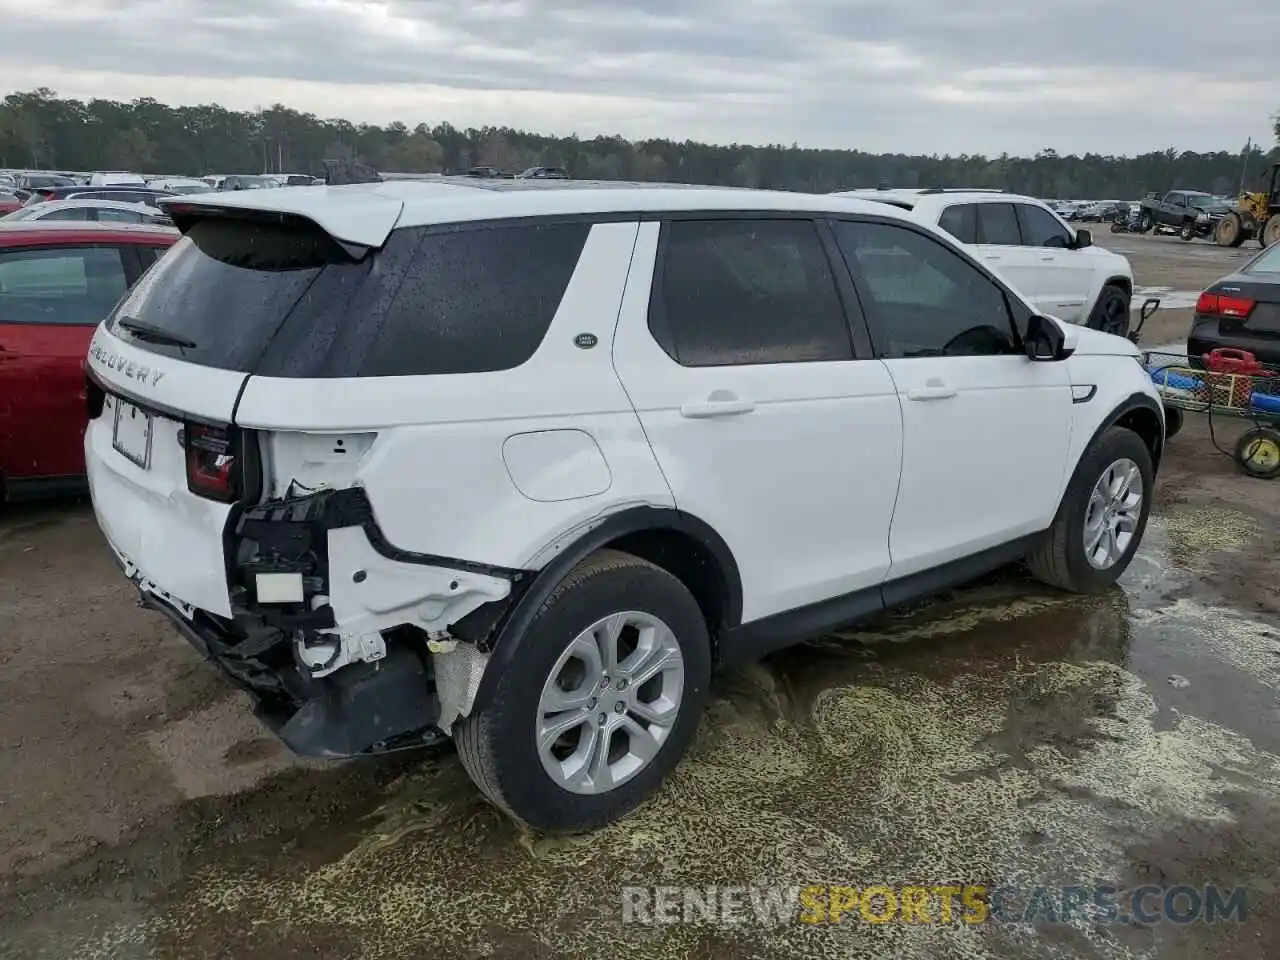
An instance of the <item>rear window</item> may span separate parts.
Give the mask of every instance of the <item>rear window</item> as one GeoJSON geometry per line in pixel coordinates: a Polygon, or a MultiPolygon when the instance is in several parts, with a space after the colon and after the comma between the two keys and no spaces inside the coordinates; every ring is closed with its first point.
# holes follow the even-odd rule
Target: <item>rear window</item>
{"type": "Polygon", "coordinates": [[[406,229],[393,232],[385,248],[355,260],[317,227],[212,219],[198,223],[137,284],[110,324],[127,316],[195,347],[168,345],[149,335],[139,347],[204,365],[276,377],[325,378],[471,373],[510,369],[528,360],[539,346],[557,310],[590,231],[589,223],[550,223],[448,230],[406,229]]]}
{"type": "Polygon", "coordinates": [[[339,271],[361,271],[321,230],[235,220],[209,219],[198,223],[138,282],[107,324],[112,332],[149,351],[223,369],[251,372],[285,317],[326,267],[339,271]],[[118,326],[125,319],[160,332],[188,347],[154,336],[143,338],[118,326]]]}

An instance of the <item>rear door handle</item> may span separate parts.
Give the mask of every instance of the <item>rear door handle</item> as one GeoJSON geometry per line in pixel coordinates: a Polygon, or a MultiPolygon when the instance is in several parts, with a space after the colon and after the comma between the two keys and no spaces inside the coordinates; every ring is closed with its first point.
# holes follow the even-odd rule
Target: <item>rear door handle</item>
{"type": "Polygon", "coordinates": [[[1001,258],[997,255],[983,255],[982,259],[986,261],[999,261],[1001,258]]]}
{"type": "Polygon", "coordinates": [[[1051,255],[1047,256],[1041,256],[1040,258],[1041,262],[1056,262],[1056,257],[1051,255]]]}
{"type": "Polygon", "coordinates": [[[686,419],[707,419],[742,415],[751,412],[756,408],[752,401],[740,399],[727,391],[714,391],[705,402],[681,405],[679,414],[686,419]]]}
{"type": "Polygon", "coordinates": [[[944,399],[956,396],[957,392],[955,388],[936,378],[930,378],[924,386],[909,389],[907,395],[908,399],[914,401],[922,401],[944,399]]]}

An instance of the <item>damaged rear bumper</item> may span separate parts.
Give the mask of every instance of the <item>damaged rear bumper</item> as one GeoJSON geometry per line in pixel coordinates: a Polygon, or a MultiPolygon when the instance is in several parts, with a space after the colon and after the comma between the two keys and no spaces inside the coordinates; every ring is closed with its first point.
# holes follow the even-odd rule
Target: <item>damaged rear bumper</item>
{"type": "Polygon", "coordinates": [[[487,659],[483,640],[527,573],[395,548],[385,538],[361,489],[351,489],[264,503],[241,510],[229,525],[225,545],[232,616],[228,618],[192,606],[162,591],[117,550],[118,560],[139,591],[140,605],[163,614],[196,649],[253,699],[257,716],[293,750],[304,756],[345,757],[427,745],[445,738],[457,718],[468,714],[487,659]],[[276,587],[283,576],[296,592],[282,600],[276,587]]]}
{"type": "Polygon", "coordinates": [[[165,615],[182,636],[236,685],[253,698],[255,714],[292,750],[302,756],[340,758],[429,745],[446,738],[436,724],[440,709],[432,674],[422,656],[407,646],[392,646],[378,663],[356,664],[320,681],[306,676],[296,665],[274,664],[258,655],[270,652],[257,650],[249,636],[236,637],[227,626],[199,610],[191,621],[171,605],[147,591],[140,591],[140,605],[165,615]]]}

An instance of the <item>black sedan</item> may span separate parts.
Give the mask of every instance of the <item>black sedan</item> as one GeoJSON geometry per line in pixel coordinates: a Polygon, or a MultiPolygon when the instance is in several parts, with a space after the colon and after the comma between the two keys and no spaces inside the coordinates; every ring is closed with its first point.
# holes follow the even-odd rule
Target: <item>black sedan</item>
{"type": "Polygon", "coordinates": [[[1280,368],[1280,243],[1267,248],[1235,272],[1217,280],[1200,295],[1187,343],[1187,354],[1195,360],[1217,348],[1231,348],[1248,351],[1271,369],[1280,368]]]}

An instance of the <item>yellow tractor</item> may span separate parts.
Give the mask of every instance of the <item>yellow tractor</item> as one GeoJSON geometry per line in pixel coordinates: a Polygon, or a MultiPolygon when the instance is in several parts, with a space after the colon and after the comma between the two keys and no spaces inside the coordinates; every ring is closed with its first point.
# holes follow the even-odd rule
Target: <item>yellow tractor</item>
{"type": "Polygon", "coordinates": [[[1262,191],[1242,193],[1238,201],[1237,210],[1230,212],[1219,221],[1215,231],[1215,242],[1221,246],[1238,247],[1248,238],[1256,236],[1264,248],[1280,242],[1280,162],[1272,164],[1266,184],[1262,191]]]}

